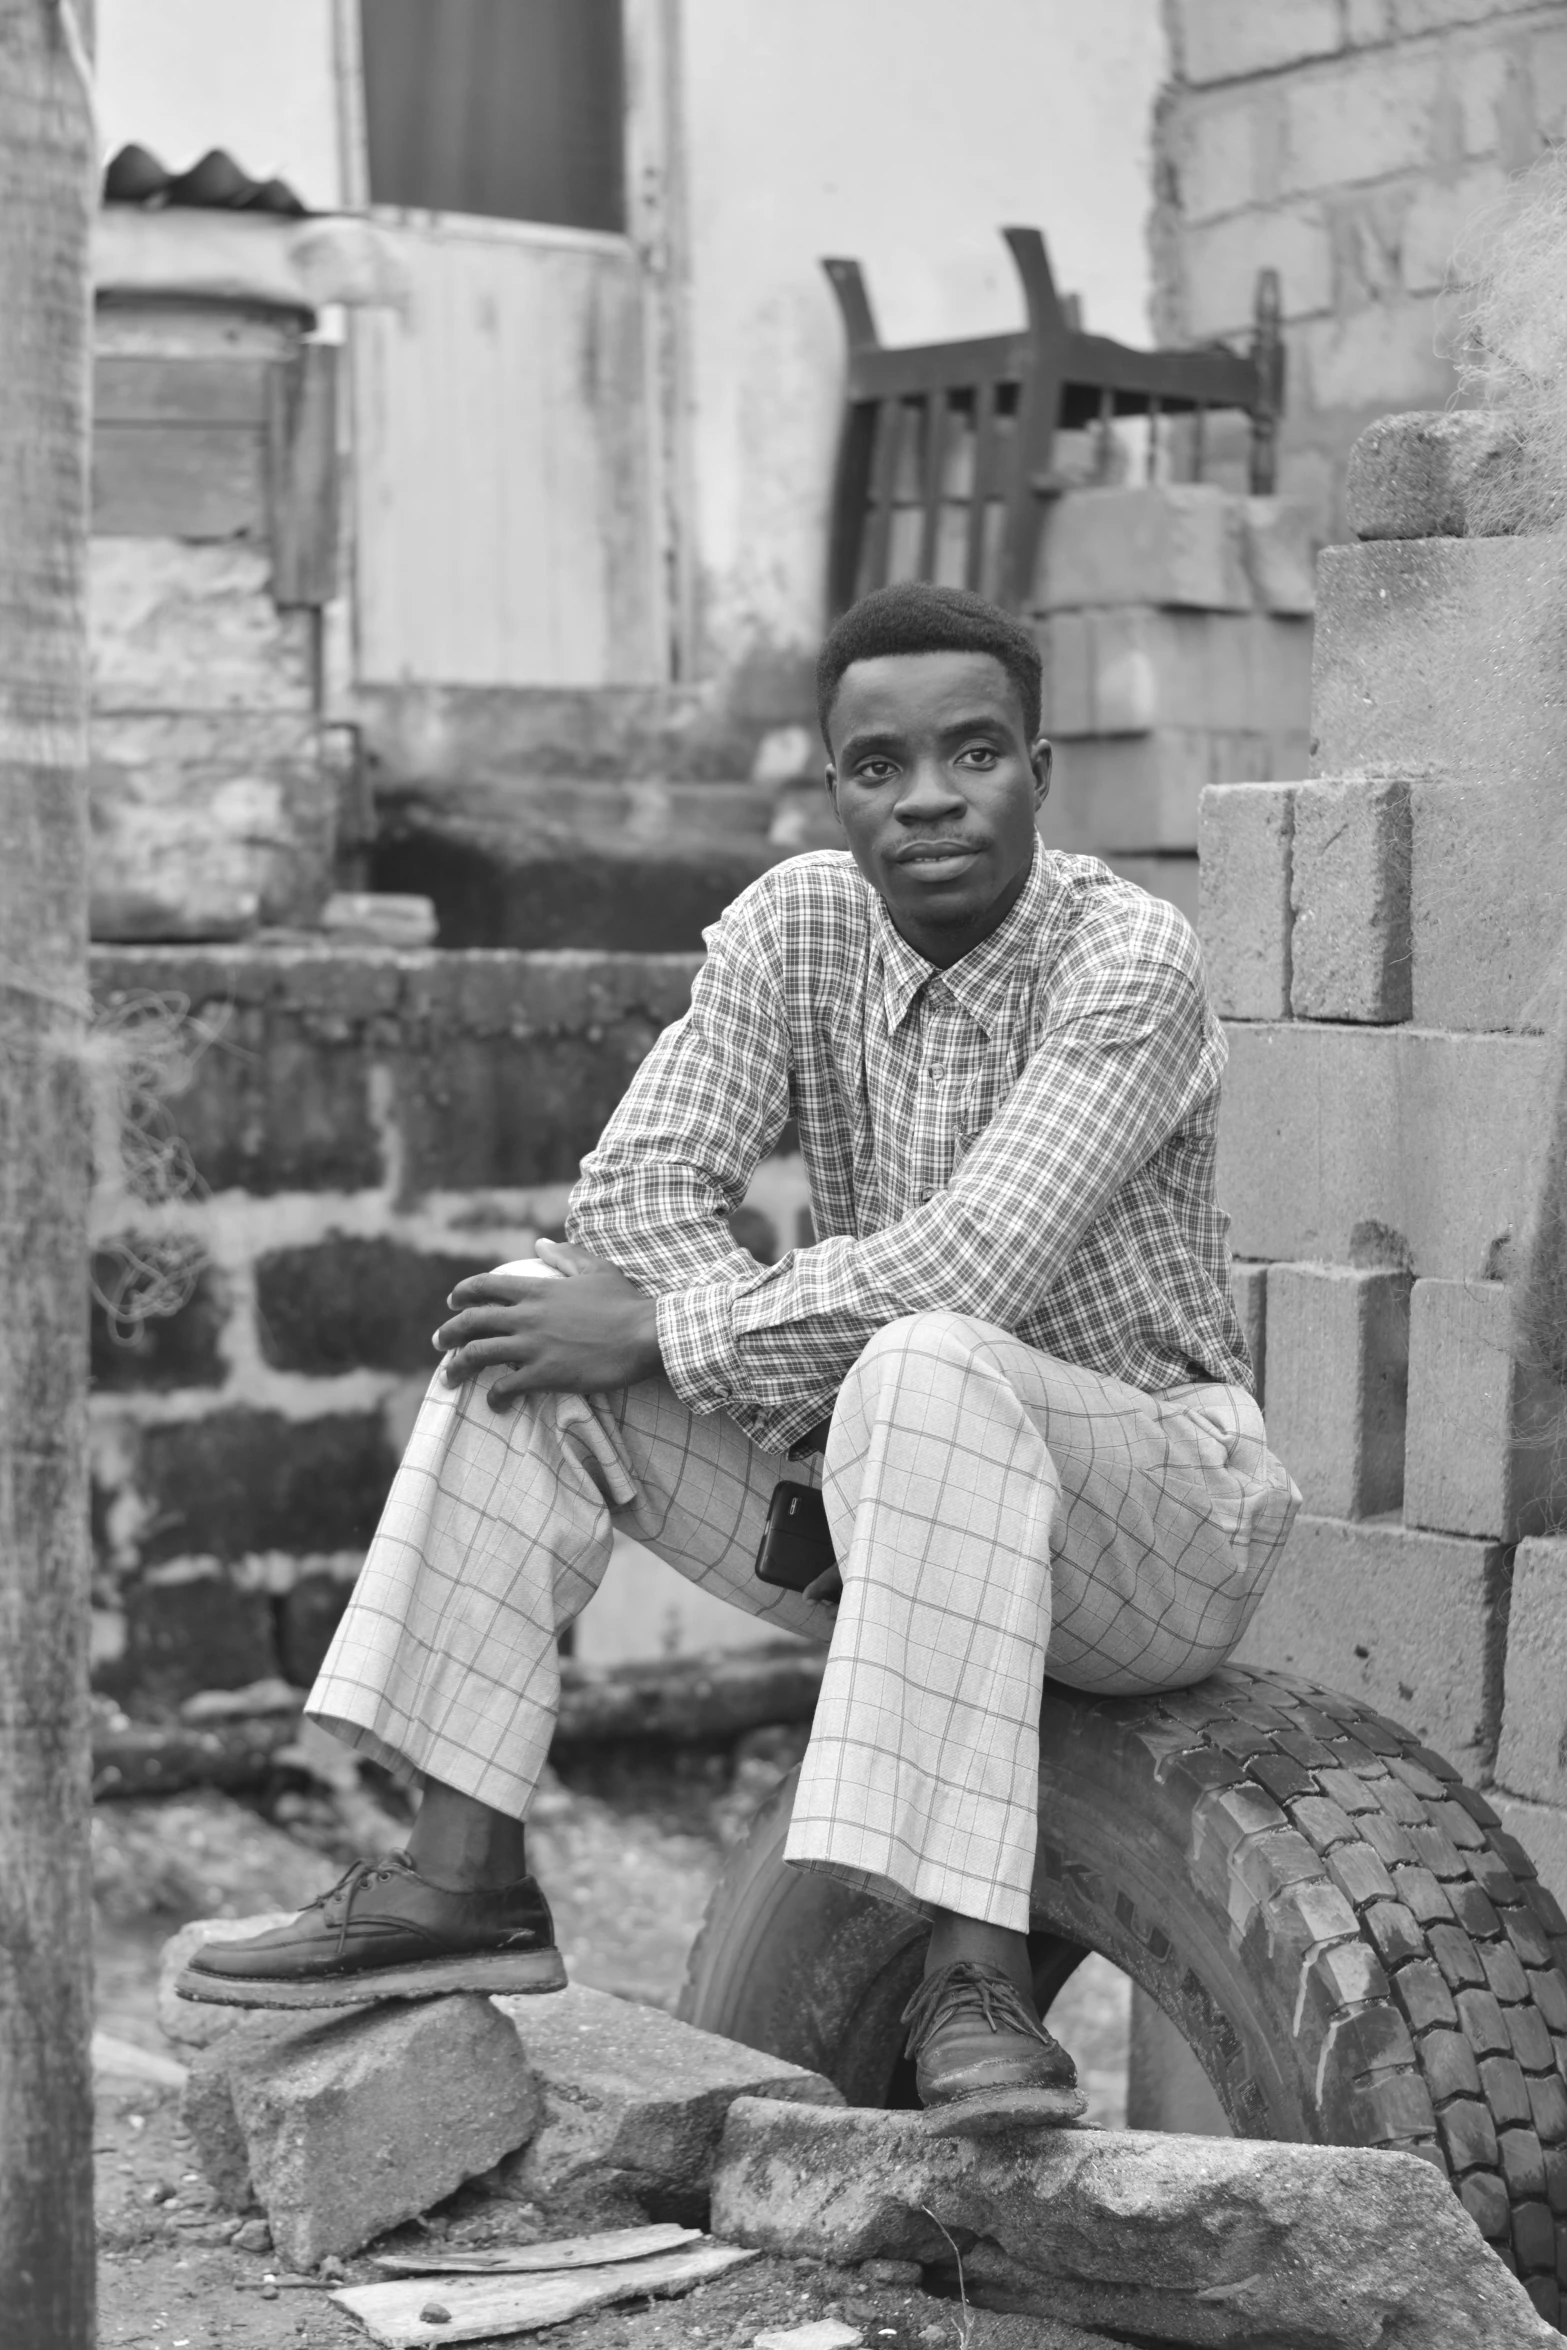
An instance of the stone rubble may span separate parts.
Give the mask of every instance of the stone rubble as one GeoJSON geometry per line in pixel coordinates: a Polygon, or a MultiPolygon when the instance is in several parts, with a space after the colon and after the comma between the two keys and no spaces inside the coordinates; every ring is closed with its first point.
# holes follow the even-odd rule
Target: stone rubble
{"type": "Polygon", "coordinates": [[[310,2268],[328,2255],[350,2255],[382,2232],[422,2213],[528,2141],[540,2125],[544,2099],[517,2035],[487,1999],[463,1996],[368,2007],[328,2016],[256,2014],[194,2058],[182,2108],[202,2172],[224,2201],[242,2210],[253,2200],[263,2205],[278,2254],[294,2269],[310,2268]]]}
{"type": "Polygon", "coordinates": [[[663,2012],[580,1986],[546,1998],[498,1998],[493,2005],[510,2021],[543,2094],[543,2121],[523,2154],[504,2168],[509,2191],[544,2202],[568,2193],[645,2203],[654,2218],[702,2217],[727,2113],[737,2096],[822,2106],[842,2104],[840,2092],[822,2076],[682,2023],[663,2012]]]}
{"type": "Polygon", "coordinates": [[[915,2114],[805,2107],[744,2098],[731,2107],[714,2182],[711,2223],[715,2235],[782,2254],[851,2262],[890,2257],[934,2262],[961,2252],[969,2281],[991,2304],[1181,2345],[1277,2350],[1549,2350],[1560,2338],[1489,2249],[1440,2174],[1417,2158],[1378,2151],[1075,2129],[966,2142],[927,2134],[915,2114]]]}

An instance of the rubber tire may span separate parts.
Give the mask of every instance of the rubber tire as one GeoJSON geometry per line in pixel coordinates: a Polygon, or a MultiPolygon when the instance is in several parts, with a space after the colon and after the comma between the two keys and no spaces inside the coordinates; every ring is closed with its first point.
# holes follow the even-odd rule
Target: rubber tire
{"type": "MultiPolygon", "coordinates": [[[[1443,2169],[1489,2241],[1554,2323],[1567,2305],[1567,1920],[1489,1804],[1412,1734],[1350,1699],[1294,1678],[1229,1667],[1193,1688],[1149,1698],[1104,1700],[1052,1686],[1042,1715],[1040,1835],[1030,1943],[1044,2012],[1088,1950],[1101,1952],[1149,1992],[1197,2056],[1238,2136],[1407,2150],[1443,2169]]],[[[794,1777],[770,1797],[726,1867],[692,1951],[680,2013],[689,2021],[828,2075],[854,2104],[912,2103],[898,2016],[920,1972],[926,1930],[913,1915],[782,1862],[794,1777]]]]}

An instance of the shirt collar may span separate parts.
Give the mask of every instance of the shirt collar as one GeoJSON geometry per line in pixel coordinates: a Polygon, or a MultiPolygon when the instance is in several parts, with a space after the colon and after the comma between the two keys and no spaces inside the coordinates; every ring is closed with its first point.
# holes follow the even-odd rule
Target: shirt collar
{"type": "Polygon", "coordinates": [[[1000,926],[965,957],[940,971],[909,945],[896,930],[880,897],[875,898],[873,918],[878,929],[883,965],[883,1006],[888,1034],[895,1032],[923,987],[939,977],[961,1007],[992,1040],[1003,1020],[1012,973],[1021,949],[1040,932],[1053,915],[1061,890],[1052,873],[1052,860],[1036,839],[1033,864],[1021,895],[1000,926]]]}

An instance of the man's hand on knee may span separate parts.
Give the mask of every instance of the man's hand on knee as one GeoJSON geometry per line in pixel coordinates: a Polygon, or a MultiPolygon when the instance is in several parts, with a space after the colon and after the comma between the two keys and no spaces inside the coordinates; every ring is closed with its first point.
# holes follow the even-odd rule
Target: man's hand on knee
{"type": "Polygon", "coordinates": [[[548,1281],[493,1272],[460,1281],[447,1302],[456,1310],[434,1335],[433,1344],[448,1357],[441,1375],[453,1387],[496,1365],[506,1366],[487,1388],[486,1401],[499,1410],[524,1393],[548,1390],[600,1392],[630,1385],[661,1370],[654,1299],[645,1296],[617,1269],[579,1248],[543,1240],[536,1244],[541,1261],[568,1278],[548,1281]]]}

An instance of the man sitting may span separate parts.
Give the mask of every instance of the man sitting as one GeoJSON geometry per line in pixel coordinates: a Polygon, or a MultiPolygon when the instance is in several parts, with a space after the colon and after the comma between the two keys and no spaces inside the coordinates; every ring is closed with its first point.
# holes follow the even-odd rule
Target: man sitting
{"type": "Polygon", "coordinates": [[[1081,2112],[1071,2060],[1038,2021],[1026,1945],[1039,1804],[1038,1727],[1044,1678],[1107,1694],[1182,1687],[1222,1664],[1256,1608],[1299,1499],[1264,1442],[1213,1189],[1222,1040],[1186,921],[1094,860],[1044,852],[1034,822],[1049,783],[1037,650],[1023,627],[968,593],[907,585],[868,596],[833,627],[818,662],[827,783],[849,850],[789,859],[745,890],[713,928],[689,1012],[662,1034],[580,1172],[564,1244],[538,1242],[547,1280],[505,1271],[461,1283],[435,1342],[444,1356],[308,1710],[329,1729],[424,1789],[407,1856],[357,1869],[288,1927],[200,1952],[182,1985],[190,1995],[272,2005],[454,1988],[551,1990],[564,1982],[546,1903],[526,1870],[523,1824],[557,1716],[557,1637],[598,1587],[617,1527],[768,1624],[831,1642],[786,1855],[930,1919],[927,1974],[908,2011],[919,2091],[935,2126],[966,2131],[1081,2112]],[[803,1595],[759,1583],[752,1570],[770,1499],[795,1440],[830,1416],[821,1481],[835,1562],[803,1595]],[[726,1221],[789,1119],[797,1120],[818,1239],[765,1268],[734,1245],[726,1221]]]}

